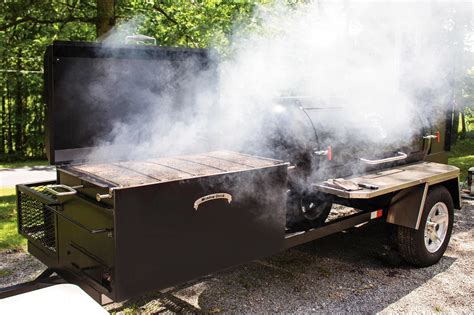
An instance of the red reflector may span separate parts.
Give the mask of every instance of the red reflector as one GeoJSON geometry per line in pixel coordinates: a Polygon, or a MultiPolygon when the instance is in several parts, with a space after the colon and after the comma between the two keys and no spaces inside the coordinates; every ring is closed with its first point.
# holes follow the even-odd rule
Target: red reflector
{"type": "Polygon", "coordinates": [[[383,213],[383,210],[381,209],[379,210],[378,210],[371,212],[370,219],[375,219],[381,217],[382,217],[383,213]]]}
{"type": "Polygon", "coordinates": [[[440,142],[440,131],[437,131],[436,134],[436,140],[439,144],[440,142]]]}
{"type": "Polygon", "coordinates": [[[330,162],[331,161],[333,156],[332,155],[332,150],[331,146],[328,146],[327,153],[327,158],[330,162]]]}

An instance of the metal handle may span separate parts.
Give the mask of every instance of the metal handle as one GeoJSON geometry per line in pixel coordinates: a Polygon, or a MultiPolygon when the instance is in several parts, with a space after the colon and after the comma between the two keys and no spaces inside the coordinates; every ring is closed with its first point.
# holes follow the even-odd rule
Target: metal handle
{"type": "Polygon", "coordinates": [[[312,152],[317,156],[327,156],[327,158],[330,162],[332,159],[333,155],[332,151],[332,147],[328,145],[327,150],[316,150],[312,152]]]}
{"type": "Polygon", "coordinates": [[[429,135],[423,136],[423,139],[426,139],[431,141],[433,139],[437,139],[435,140],[439,143],[441,138],[440,138],[441,136],[440,131],[438,131],[433,135],[429,135]]]}
{"type": "Polygon", "coordinates": [[[56,196],[64,196],[73,195],[77,193],[77,191],[72,187],[62,184],[55,184],[53,185],[49,185],[45,187],[46,190],[56,196]],[[55,190],[56,188],[60,188],[67,191],[62,191],[62,192],[55,190]]]}
{"type": "Polygon", "coordinates": [[[363,158],[360,158],[361,161],[367,164],[374,165],[386,163],[396,161],[407,159],[408,155],[402,152],[397,152],[397,156],[392,157],[388,158],[375,160],[371,160],[363,158]]]}
{"type": "Polygon", "coordinates": [[[107,233],[108,238],[109,237],[113,237],[113,232],[112,234],[113,229],[105,228],[95,229],[91,229],[87,227],[81,223],[73,219],[59,211],[58,211],[52,207],[45,205],[44,207],[60,216],[73,224],[90,233],[91,234],[107,233]]]}
{"type": "Polygon", "coordinates": [[[143,42],[152,41],[155,46],[156,44],[156,39],[152,37],[140,34],[138,34],[134,35],[126,36],[125,40],[126,44],[129,44],[130,41],[132,41],[136,43],[139,42],[143,42]]]}

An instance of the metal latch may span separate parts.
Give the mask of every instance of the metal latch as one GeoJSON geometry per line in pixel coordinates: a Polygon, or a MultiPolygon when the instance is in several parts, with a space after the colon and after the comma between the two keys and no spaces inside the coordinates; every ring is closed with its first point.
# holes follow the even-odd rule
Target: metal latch
{"type": "Polygon", "coordinates": [[[440,140],[440,132],[438,131],[433,135],[429,135],[423,136],[423,139],[429,140],[436,139],[436,140],[439,144],[440,140]]]}
{"type": "Polygon", "coordinates": [[[328,145],[327,150],[321,150],[313,151],[314,154],[318,156],[327,156],[327,158],[330,162],[331,161],[333,156],[332,153],[332,147],[328,145]]]}
{"type": "Polygon", "coordinates": [[[109,199],[113,197],[113,193],[115,188],[110,188],[108,193],[106,194],[101,194],[97,193],[96,196],[96,200],[99,202],[104,199],[109,199]]]}

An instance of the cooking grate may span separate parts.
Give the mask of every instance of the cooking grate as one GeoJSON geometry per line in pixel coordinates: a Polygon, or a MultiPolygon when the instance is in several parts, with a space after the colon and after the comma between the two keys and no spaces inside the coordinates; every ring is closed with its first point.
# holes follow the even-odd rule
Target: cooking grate
{"type": "MultiPolygon", "coordinates": [[[[54,212],[49,209],[45,204],[23,192],[19,192],[18,213],[19,222],[18,222],[20,233],[29,239],[38,242],[46,248],[56,253],[56,242],[55,223],[56,225],[54,212]]],[[[47,191],[40,187],[37,190],[43,193],[47,191]]]]}
{"type": "Polygon", "coordinates": [[[279,161],[226,151],[215,151],[206,153],[180,156],[174,157],[104,163],[93,163],[69,166],[67,169],[76,173],[83,174],[109,182],[117,185],[123,187],[159,182],[188,179],[195,177],[215,175],[227,172],[233,172],[249,170],[276,165],[279,161]]]}

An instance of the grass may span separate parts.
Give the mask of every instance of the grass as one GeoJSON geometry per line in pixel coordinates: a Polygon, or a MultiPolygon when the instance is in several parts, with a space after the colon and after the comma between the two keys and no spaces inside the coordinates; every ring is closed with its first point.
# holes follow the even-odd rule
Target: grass
{"type": "Polygon", "coordinates": [[[0,278],[10,275],[13,272],[9,269],[3,268],[5,269],[0,269],[0,278]]]}
{"type": "Polygon", "coordinates": [[[452,146],[451,151],[449,154],[448,161],[449,164],[459,167],[461,170],[460,180],[463,181],[467,178],[467,171],[469,168],[474,166],[474,138],[465,138],[467,139],[458,140],[456,145],[452,146]]]}
{"type": "Polygon", "coordinates": [[[16,208],[16,203],[15,188],[0,188],[0,251],[10,249],[24,249],[26,246],[26,239],[19,235],[17,231],[16,208]]]}
{"type": "Polygon", "coordinates": [[[8,162],[0,162],[0,169],[3,168],[19,168],[26,167],[37,166],[48,165],[48,161],[46,160],[28,160],[28,161],[8,162]]]}

